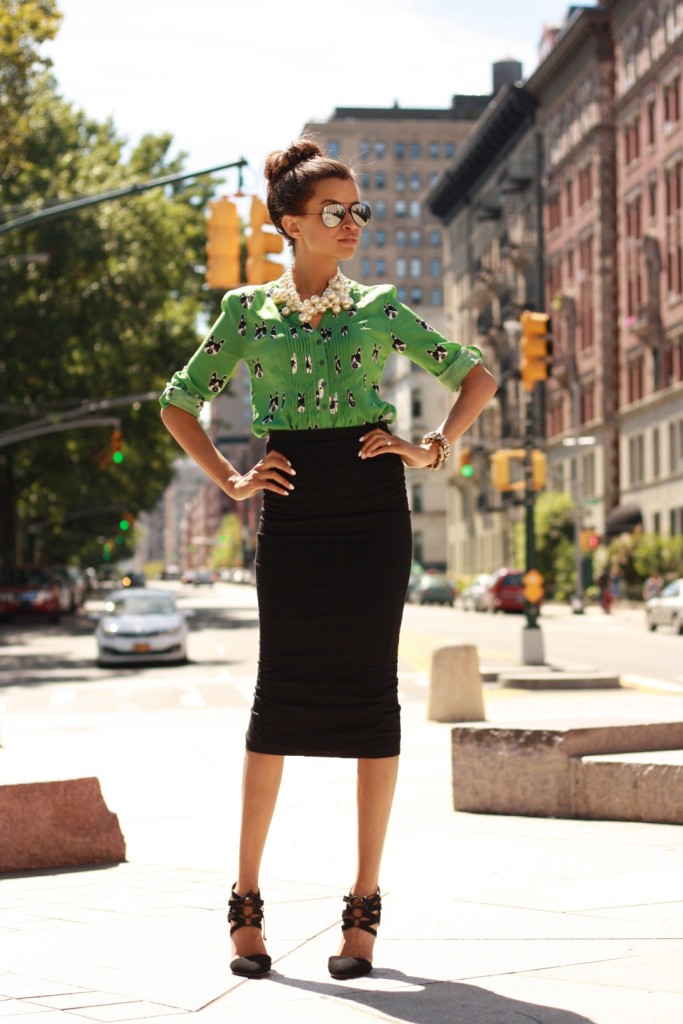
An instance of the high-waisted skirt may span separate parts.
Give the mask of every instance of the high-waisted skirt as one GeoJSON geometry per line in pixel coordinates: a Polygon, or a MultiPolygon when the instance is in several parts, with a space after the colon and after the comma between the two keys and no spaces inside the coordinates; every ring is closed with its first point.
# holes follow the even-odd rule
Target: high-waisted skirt
{"type": "Polygon", "coordinates": [[[410,569],[412,540],[403,464],[399,456],[387,453],[367,460],[359,459],[360,437],[374,425],[349,428],[272,432],[267,446],[286,455],[296,472],[293,491],[287,496],[265,491],[257,542],[256,573],[260,629],[259,665],[254,700],[246,740],[249,751],[268,754],[376,758],[396,756],[400,749],[400,714],[397,679],[398,640],[410,569]]]}

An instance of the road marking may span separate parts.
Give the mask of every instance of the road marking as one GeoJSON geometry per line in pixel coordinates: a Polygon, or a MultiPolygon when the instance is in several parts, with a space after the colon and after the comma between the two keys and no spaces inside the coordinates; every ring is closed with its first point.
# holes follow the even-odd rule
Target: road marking
{"type": "Polygon", "coordinates": [[[180,694],[179,703],[184,707],[205,707],[207,702],[200,692],[195,688],[187,688],[180,694]]]}
{"type": "Polygon", "coordinates": [[[621,681],[623,687],[652,692],[662,692],[679,694],[683,693],[683,683],[670,682],[663,680],[650,677],[634,675],[622,676],[621,681]]]}
{"type": "Polygon", "coordinates": [[[50,707],[64,706],[72,703],[76,700],[77,692],[75,687],[61,686],[51,694],[48,702],[50,707]]]}

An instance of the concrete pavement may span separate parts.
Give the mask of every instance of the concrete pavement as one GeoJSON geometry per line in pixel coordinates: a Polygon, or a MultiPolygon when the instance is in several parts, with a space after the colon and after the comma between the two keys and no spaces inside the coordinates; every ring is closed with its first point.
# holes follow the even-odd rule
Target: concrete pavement
{"type": "MultiPolygon", "coordinates": [[[[451,726],[426,721],[425,680],[403,667],[404,756],[383,870],[384,910],[372,976],[352,983],[334,982],[326,973],[327,956],[337,950],[342,895],[352,879],[355,841],[353,761],[289,759],[262,873],[268,940],[275,967],[269,979],[245,982],[231,976],[225,911],[235,863],[241,765],[249,681],[235,680],[243,706],[163,711],[12,715],[4,720],[0,766],[3,783],[97,775],[109,808],[119,816],[128,847],[128,862],[115,867],[3,877],[0,881],[0,1018],[31,1017],[33,1024],[67,1024],[82,1020],[112,1022],[158,1017],[200,1024],[235,1021],[275,1024],[393,1021],[415,1024],[522,1024],[675,1024],[683,1018],[683,834],[678,826],[457,814],[451,800],[451,726]]],[[[485,702],[488,722],[566,716],[588,714],[592,701],[612,700],[613,694],[550,694],[486,689],[485,702]]],[[[641,692],[636,704],[661,718],[683,710],[683,695],[641,692]]]]}

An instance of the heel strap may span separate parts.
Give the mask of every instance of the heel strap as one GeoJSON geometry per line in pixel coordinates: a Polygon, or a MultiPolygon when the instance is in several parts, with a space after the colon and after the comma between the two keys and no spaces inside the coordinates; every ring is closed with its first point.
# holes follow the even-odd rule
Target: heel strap
{"type": "Polygon", "coordinates": [[[381,919],[381,898],[379,888],[376,893],[370,896],[356,896],[352,894],[342,897],[347,905],[342,914],[342,932],[354,928],[359,928],[376,937],[376,929],[381,919]]]}
{"type": "Polygon", "coordinates": [[[241,928],[251,926],[263,931],[263,938],[266,939],[265,930],[264,900],[260,897],[260,891],[255,893],[251,889],[243,896],[237,893],[233,888],[229,902],[227,921],[231,924],[230,935],[241,928]]]}

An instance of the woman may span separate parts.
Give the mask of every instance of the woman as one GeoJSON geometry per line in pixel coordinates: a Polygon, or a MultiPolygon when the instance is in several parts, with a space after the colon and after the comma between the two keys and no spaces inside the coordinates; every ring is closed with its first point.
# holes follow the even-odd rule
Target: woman
{"type": "Polygon", "coordinates": [[[222,314],[188,365],[173,376],[161,399],[163,422],[182,447],[234,501],[264,492],[256,561],[260,630],[259,669],[246,742],[238,877],[232,892],[228,917],[235,956],[232,972],[252,978],[267,973],[271,965],[262,934],[263,907],[259,887],[259,867],[281,780],[285,754],[358,758],[358,866],[342,917],[342,942],[327,967],[334,978],[355,978],[372,970],[372,951],[380,916],[379,870],[397,775],[400,733],[397,675],[398,638],[411,561],[411,535],[403,468],[440,469],[454,443],[477,417],[495,391],[494,379],[481,366],[480,352],[446,341],[399,301],[390,285],[368,287],[346,280],[337,264],[353,256],[372,212],[360,199],[353,173],[344,163],[327,158],[313,141],[303,139],[266,159],[267,203],[271,219],[292,247],[296,261],[276,283],[229,292],[222,301],[222,314]],[[389,433],[397,411],[380,396],[379,384],[386,358],[394,352],[407,356],[461,395],[444,422],[419,445],[389,433]],[[217,451],[196,419],[203,404],[225,385],[241,359],[250,369],[254,434],[268,439],[265,456],[243,476],[217,451]]]}

